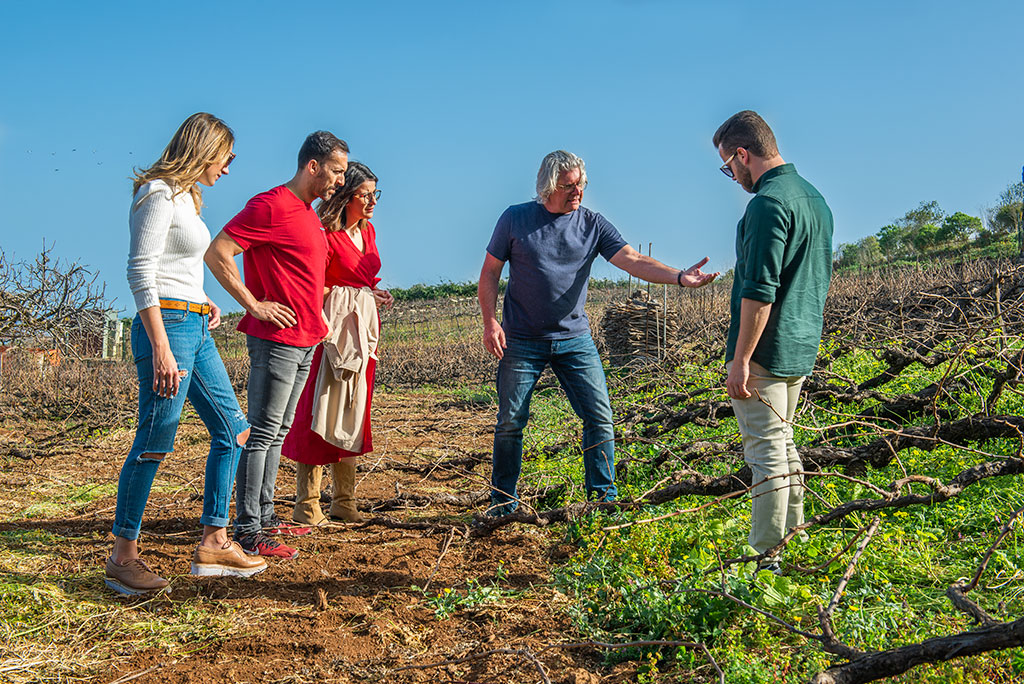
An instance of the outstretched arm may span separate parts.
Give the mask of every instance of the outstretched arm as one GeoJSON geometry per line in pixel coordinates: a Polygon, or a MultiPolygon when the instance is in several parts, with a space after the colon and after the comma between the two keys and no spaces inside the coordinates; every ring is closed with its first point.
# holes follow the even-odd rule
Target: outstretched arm
{"type": "Polygon", "coordinates": [[[709,262],[709,258],[705,257],[700,261],[684,271],[669,266],[651,257],[643,255],[628,245],[624,245],[610,260],[612,264],[633,276],[652,283],[675,284],[693,288],[700,287],[713,281],[720,273],[705,273],[700,269],[709,262]]]}
{"type": "Polygon", "coordinates": [[[244,250],[233,238],[221,231],[211,243],[203,259],[211,272],[222,286],[247,312],[258,320],[271,322],[279,328],[287,328],[295,325],[297,321],[294,311],[285,305],[270,301],[258,301],[244,283],[233,258],[244,250]]]}
{"type": "Polygon", "coordinates": [[[500,360],[503,356],[503,351],[506,346],[506,341],[504,332],[496,318],[496,308],[500,277],[505,262],[498,259],[487,252],[481,272],[478,287],[478,297],[484,326],[483,343],[488,352],[500,360]]]}

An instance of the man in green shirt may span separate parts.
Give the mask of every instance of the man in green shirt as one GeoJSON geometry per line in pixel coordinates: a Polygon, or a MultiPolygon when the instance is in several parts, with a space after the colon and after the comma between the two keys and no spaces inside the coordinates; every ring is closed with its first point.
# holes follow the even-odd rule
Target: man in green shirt
{"type": "MultiPolygon", "coordinates": [[[[731,300],[731,320],[726,349],[727,385],[742,436],[745,460],[752,470],[752,528],[748,542],[761,554],[778,544],[788,530],[804,522],[802,464],[793,440],[792,424],[801,385],[813,369],[821,337],[824,305],[831,275],[833,217],[822,195],[781,158],[772,130],[758,114],[747,109],[732,116],[719,127],[712,139],[723,162],[720,170],[754,195],[737,227],[736,260],[731,300]]],[[[778,558],[767,558],[762,565],[778,572],[778,558]]]]}

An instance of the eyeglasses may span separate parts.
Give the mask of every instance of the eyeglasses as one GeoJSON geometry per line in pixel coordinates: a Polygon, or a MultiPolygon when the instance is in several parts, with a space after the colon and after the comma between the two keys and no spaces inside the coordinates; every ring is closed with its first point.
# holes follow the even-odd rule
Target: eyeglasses
{"type": "Polygon", "coordinates": [[[227,167],[235,160],[237,154],[231,153],[228,158],[224,166],[227,167]]]}
{"type": "Polygon", "coordinates": [[[381,195],[381,190],[378,189],[374,191],[369,191],[362,193],[355,194],[354,197],[356,197],[369,204],[371,196],[374,201],[378,201],[381,195]]]}
{"type": "Polygon", "coordinates": [[[556,189],[563,192],[570,191],[575,188],[577,188],[582,191],[587,187],[588,181],[582,179],[574,183],[557,184],[556,189]]]}
{"type": "Polygon", "coordinates": [[[735,179],[735,174],[733,170],[729,165],[731,161],[735,158],[736,154],[735,151],[725,162],[719,169],[730,179],[735,179]]]}

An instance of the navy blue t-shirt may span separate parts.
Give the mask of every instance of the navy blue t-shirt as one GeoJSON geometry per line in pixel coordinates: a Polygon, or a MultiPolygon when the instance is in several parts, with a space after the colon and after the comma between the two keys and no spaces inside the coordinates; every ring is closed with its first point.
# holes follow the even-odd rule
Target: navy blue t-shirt
{"type": "Polygon", "coordinates": [[[614,226],[600,214],[583,207],[567,214],[554,214],[535,201],[508,207],[499,219],[486,250],[496,259],[509,262],[509,279],[504,301],[502,326],[507,336],[516,338],[554,340],[572,338],[589,332],[589,324],[584,308],[592,263],[598,254],[609,260],[627,244],[614,226]]]}

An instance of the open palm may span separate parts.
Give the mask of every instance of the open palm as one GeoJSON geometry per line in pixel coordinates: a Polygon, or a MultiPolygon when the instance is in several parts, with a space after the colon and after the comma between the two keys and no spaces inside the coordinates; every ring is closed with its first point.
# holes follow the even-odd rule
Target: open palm
{"type": "Polygon", "coordinates": [[[700,269],[709,262],[709,257],[704,257],[703,259],[684,271],[678,281],[685,287],[696,288],[701,287],[711,282],[719,276],[720,272],[706,273],[700,269]]]}

